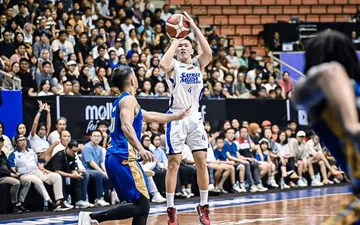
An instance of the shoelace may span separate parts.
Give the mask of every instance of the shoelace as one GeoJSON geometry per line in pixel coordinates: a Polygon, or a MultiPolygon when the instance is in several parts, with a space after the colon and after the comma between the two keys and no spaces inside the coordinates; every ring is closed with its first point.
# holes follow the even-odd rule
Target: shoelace
{"type": "Polygon", "coordinates": [[[210,212],[208,207],[204,207],[203,209],[204,211],[204,216],[207,218],[205,219],[209,219],[209,216],[210,212]]]}
{"type": "Polygon", "coordinates": [[[175,210],[168,210],[168,214],[169,216],[170,222],[175,222],[175,210]]]}

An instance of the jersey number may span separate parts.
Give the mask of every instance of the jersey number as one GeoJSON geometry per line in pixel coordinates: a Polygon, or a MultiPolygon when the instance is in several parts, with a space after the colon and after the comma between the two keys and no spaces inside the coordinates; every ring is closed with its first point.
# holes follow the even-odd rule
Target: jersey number
{"type": "Polygon", "coordinates": [[[112,134],[115,130],[115,119],[116,118],[112,117],[110,123],[111,121],[110,125],[109,130],[112,134]]]}
{"type": "Polygon", "coordinates": [[[192,89],[192,88],[191,86],[188,90],[188,91],[191,95],[192,89]]]}

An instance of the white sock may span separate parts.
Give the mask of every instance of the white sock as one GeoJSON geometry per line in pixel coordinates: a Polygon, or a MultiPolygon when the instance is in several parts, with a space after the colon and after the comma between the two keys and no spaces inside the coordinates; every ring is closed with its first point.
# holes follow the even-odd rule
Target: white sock
{"type": "Polygon", "coordinates": [[[208,204],[208,190],[199,190],[200,192],[200,206],[204,206],[204,205],[208,204]]]}
{"type": "Polygon", "coordinates": [[[191,193],[191,189],[189,188],[184,189],[186,190],[186,192],[190,194],[191,193]]]}
{"type": "Polygon", "coordinates": [[[170,207],[174,207],[174,193],[166,193],[167,206],[168,208],[170,207]]]}

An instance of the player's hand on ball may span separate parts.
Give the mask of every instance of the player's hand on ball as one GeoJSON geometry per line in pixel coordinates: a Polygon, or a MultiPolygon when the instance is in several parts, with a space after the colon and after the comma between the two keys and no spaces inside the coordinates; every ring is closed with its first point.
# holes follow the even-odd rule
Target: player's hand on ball
{"type": "Polygon", "coordinates": [[[152,153],[151,152],[144,149],[141,149],[138,153],[141,158],[142,158],[144,163],[151,162],[153,162],[155,159],[152,153]]]}
{"type": "Polygon", "coordinates": [[[194,18],[190,18],[192,17],[185,11],[183,11],[184,17],[185,20],[189,22],[191,27],[195,27],[196,25],[193,19],[194,18]]]}

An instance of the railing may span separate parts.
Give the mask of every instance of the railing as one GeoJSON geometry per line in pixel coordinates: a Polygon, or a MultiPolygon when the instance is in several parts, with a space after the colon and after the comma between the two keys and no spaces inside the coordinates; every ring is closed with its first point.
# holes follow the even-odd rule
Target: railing
{"type": "Polygon", "coordinates": [[[9,78],[13,80],[12,86],[12,90],[21,90],[22,88],[21,83],[21,79],[20,79],[17,77],[13,76],[10,74],[4,71],[0,70],[0,75],[2,75],[9,78]]]}
{"type": "MultiPolygon", "coordinates": [[[[293,71],[298,74],[302,77],[306,77],[305,76],[302,72],[285,62],[281,60],[273,55],[274,53],[276,54],[277,52],[269,52],[268,56],[273,60],[289,68],[293,71]]],[[[292,78],[292,81],[296,83],[299,81],[292,78]]]]}

